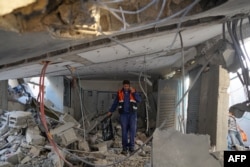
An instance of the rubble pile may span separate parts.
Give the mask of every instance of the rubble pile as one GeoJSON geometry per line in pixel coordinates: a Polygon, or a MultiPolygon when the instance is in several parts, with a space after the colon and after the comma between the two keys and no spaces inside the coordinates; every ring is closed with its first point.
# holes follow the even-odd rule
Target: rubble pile
{"type": "MultiPolygon", "coordinates": [[[[121,154],[121,130],[120,125],[116,124],[114,130],[115,134],[112,140],[103,141],[103,136],[102,129],[96,126],[92,132],[87,134],[84,136],[83,129],[80,128],[80,124],[72,117],[66,114],[62,114],[58,120],[47,117],[47,123],[50,130],[50,135],[55,142],[60,153],[72,166],[91,166],[100,165],[104,166],[110,164],[116,163],[114,166],[120,167],[133,166],[143,167],[150,162],[151,146],[146,145],[132,156],[128,158],[124,155],[121,154]]],[[[14,166],[23,167],[58,167],[69,166],[69,164],[64,161],[54,149],[50,143],[39,118],[38,113],[34,110],[27,111],[4,111],[0,116],[0,167],[10,167],[14,166]]],[[[144,133],[138,131],[136,141],[136,147],[139,148],[147,138],[144,133]]]]}

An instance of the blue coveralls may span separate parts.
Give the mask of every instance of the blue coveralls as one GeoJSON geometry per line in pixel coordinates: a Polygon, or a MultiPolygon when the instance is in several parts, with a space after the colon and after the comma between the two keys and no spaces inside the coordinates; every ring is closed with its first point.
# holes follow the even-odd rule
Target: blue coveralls
{"type": "MultiPolygon", "coordinates": [[[[129,111],[131,110],[130,103],[130,91],[125,91],[123,88],[124,94],[124,110],[121,114],[120,112],[120,122],[122,130],[122,145],[124,150],[130,149],[134,149],[135,144],[135,140],[137,125],[137,112],[129,111]],[[130,138],[128,143],[128,141],[128,133],[130,133],[130,138]]],[[[114,112],[119,104],[118,93],[109,111],[112,112],[114,112]]],[[[141,98],[139,94],[136,91],[133,95],[136,101],[137,102],[141,102],[141,98]]]]}

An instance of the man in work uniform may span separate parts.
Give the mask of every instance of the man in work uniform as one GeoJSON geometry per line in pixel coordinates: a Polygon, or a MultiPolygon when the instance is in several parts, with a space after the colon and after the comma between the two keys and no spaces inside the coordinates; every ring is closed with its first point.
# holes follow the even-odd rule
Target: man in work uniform
{"type": "Polygon", "coordinates": [[[123,88],[118,91],[117,94],[116,98],[115,98],[111,107],[108,113],[109,117],[116,110],[117,106],[120,114],[120,122],[122,130],[122,143],[123,149],[121,153],[126,155],[128,151],[133,152],[134,150],[135,143],[135,139],[137,124],[137,102],[141,102],[141,98],[134,88],[130,86],[130,81],[128,80],[124,80],[123,83],[123,88]],[[130,137],[128,143],[128,132],[130,137]]]}

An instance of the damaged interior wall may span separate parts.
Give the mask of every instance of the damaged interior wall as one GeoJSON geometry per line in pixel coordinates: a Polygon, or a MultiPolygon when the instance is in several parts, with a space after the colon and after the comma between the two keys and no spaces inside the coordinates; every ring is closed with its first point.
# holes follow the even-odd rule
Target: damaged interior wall
{"type": "MultiPolygon", "coordinates": [[[[81,121],[83,113],[89,119],[96,115],[104,114],[108,112],[112,104],[118,90],[122,88],[122,81],[118,81],[114,80],[115,81],[101,80],[81,80],[80,86],[81,88],[81,97],[79,96],[79,92],[78,88],[72,88],[72,99],[74,99],[73,103],[74,111],[77,111],[74,113],[74,117],[81,121]],[[82,101],[82,107],[80,102],[80,101],[82,101]]],[[[138,106],[138,128],[143,128],[145,131],[146,125],[146,116],[145,105],[146,107],[145,101],[145,97],[140,86],[138,81],[131,81],[131,86],[135,88],[139,93],[143,100],[138,106]]],[[[147,85],[147,91],[149,98],[149,106],[151,106],[148,112],[148,116],[149,120],[148,119],[149,126],[148,128],[154,130],[156,123],[156,104],[155,106],[156,97],[153,92],[153,87],[147,85]]],[[[114,122],[118,122],[118,116],[119,114],[117,110],[112,118],[114,122]]],[[[142,81],[141,84],[143,89],[145,89],[145,82],[142,81]]]]}
{"type": "MultiPolygon", "coordinates": [[[[64,108],[63,104],[64,98],[64,77],[60,76],[56,77],[46,77],[45,80],[45,97],[47,105],[51,107],[53,109],[59,112],[64,112],[64,108]]],[[[33,97],[37,99],[39,92],[39,77],[35,77],[27,79],[26,80],[27,84],[28,84],[30,89],[33,94],[33,97]]]]}

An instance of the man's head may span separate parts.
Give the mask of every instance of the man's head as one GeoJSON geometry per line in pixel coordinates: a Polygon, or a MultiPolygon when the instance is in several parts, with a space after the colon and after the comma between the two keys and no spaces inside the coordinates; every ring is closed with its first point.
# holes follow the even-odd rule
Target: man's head
{"type": "Polygon", "coordinates": [[[123,82],[123,86],[124,90],[129,90],[130,86],[130,81],[128,80],[124,80],[123,82]]]}

